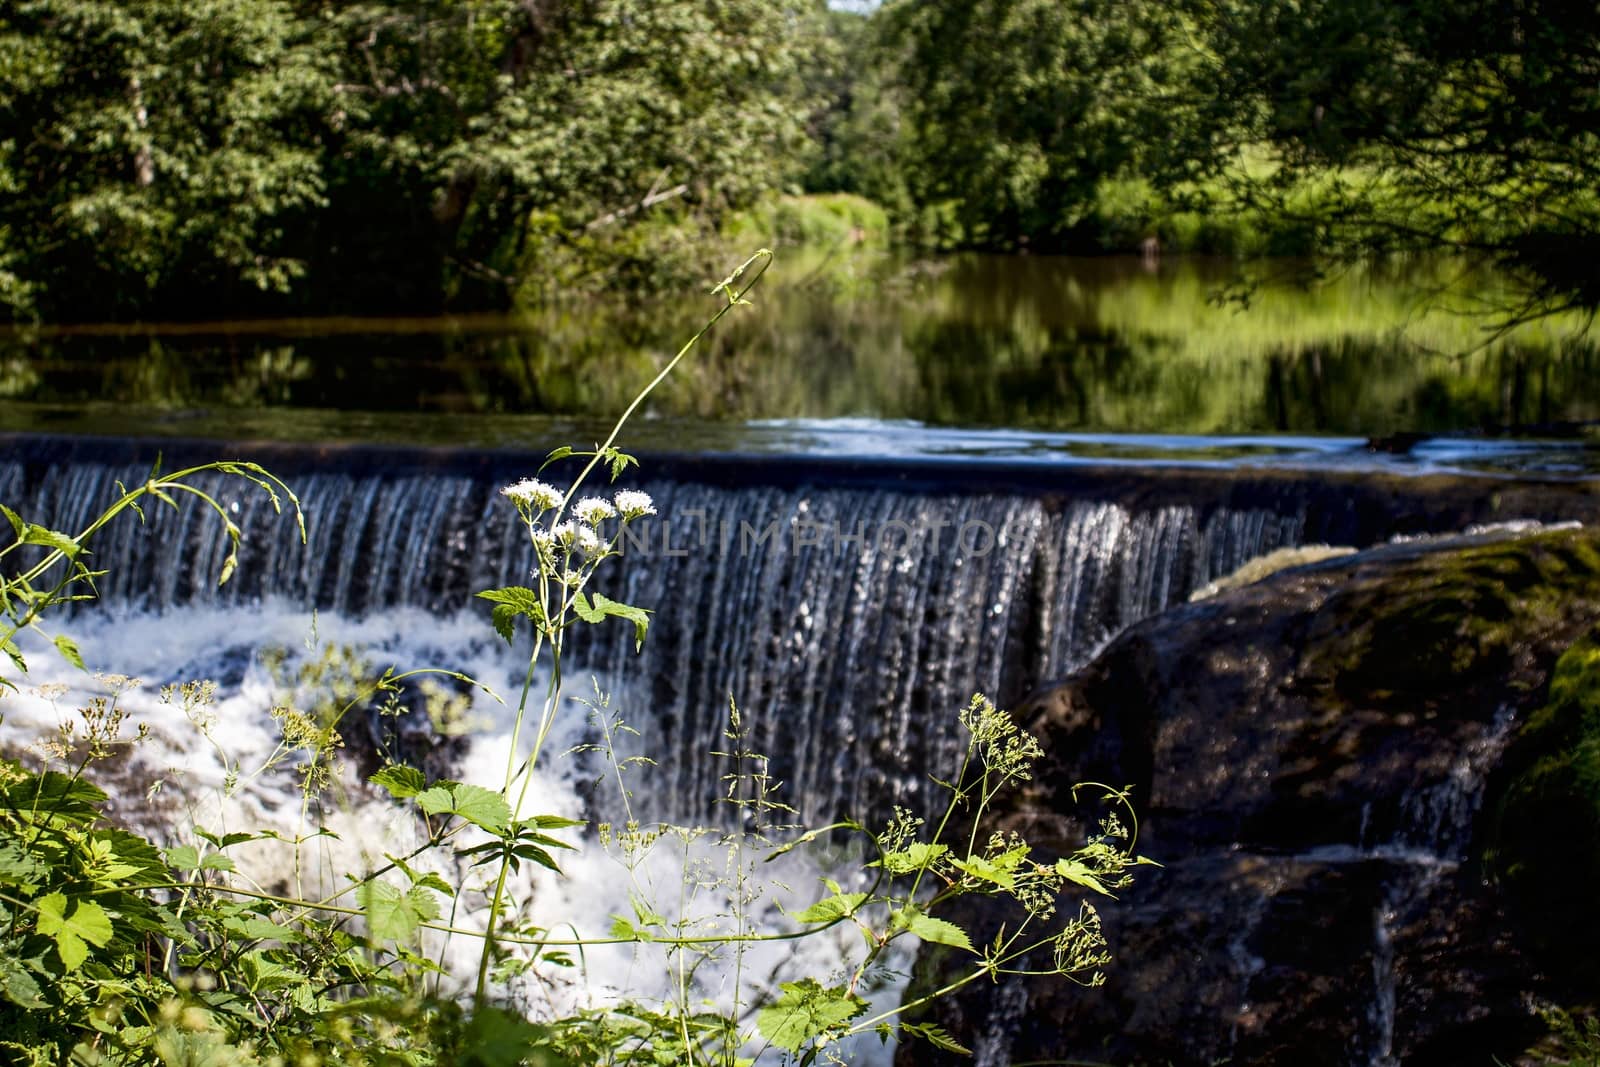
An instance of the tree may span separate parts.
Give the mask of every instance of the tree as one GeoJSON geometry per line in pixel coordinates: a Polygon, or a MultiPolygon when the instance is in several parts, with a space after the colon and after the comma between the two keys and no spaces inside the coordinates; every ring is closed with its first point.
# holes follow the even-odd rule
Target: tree
{"type": "Polygon", "coordinates": [[[0,19],[0,225],[0,299],[70,317],[167,313],[192,300],[224,297],[240,289],[285,293],[306,270],[292,230],[327,203],[315,139],[331,100],[331,69],[285,0],[18,0],[0,19]]]}
{"type": "Polygon", "coordinates": [[[505,306],[547,252],[603,224],[617,230],[641,220],[646,201],[711,218],[782,186],[795,172],[809,110],[799,69],[825,13],[820,0],[785,0],[763,5],[759,15],[726,0],[18,0],[0,19],[0,190],[0,297],[19,312],[65,318],[289,310],[362,312],[505,306]]]}
{"type": "Polygon", "coordinates": [[[901,0],[886,4],[878,16],[894,57],[909,139],[907,181],[918,204],[952,211],[969,244],[994,247],[1064,248],[1083,222],[1100,178],[1139,167],[1170,138],[1167,98],[1185,79],[1190,56],[1172,43],[1184,26],[1170,4],[1148,0],[901,0]]]}
{"type": "Polygon", "coordinates": [[[1225,177],[1238,198],[1275,216],[1319,227],[1325,246],[1348,254],[1450,248],[1511,273],[1526,283],[1522,303],[1505,310],[1508,323],[1566,308],[1600,308],[1600,7],[1576,0],[1438,0],[1405,6],[1366,0],[1203,0],[1190,5],[1203,55],[1196,86],[1208,137],[1187,145],[1186,154],[1214,176],[1225,177]],[[1311,180],[1322,186],[1314,212],[1296,206],[1293,189],[1311,180]],[[1238,161],[1250,154],[1271,164],[1250,173],[1238,161]]]}

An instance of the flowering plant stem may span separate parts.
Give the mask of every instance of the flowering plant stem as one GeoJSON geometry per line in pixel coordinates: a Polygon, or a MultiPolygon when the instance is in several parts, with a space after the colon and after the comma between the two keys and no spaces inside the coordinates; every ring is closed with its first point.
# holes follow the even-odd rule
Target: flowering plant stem
{"type": "MultiPolygon", "coordinates": [[[[524,807],[538,760],[556,720],[562,689],[561,658],[563,635],[598,556],[575,574],[565,566],[570,562],[570,545],[561,557],[562,571],[556,574],[554,552],[547,552],[536,537],[534,519],[545,513],[517,503],[534,543],[537,571],[539,615],[533,619],[534,641],[516,710],[506,768],[505,787],[508,801],[518,776],[522,780],[512,807],[512,826],[524,807]],[[539,711],[536,734],[529,756],[519,762],[518,751],[538,663],[548,643],[551,673],[539,711]],[[560,601],[551,611],[553,598],[560,601]]],[[[710,291],[725,296],[725,302],[638,393],[616,421],[605,441],[597,446],[549,515],[550,530],[556,529],[583,484],[602,461],[610,462],[614,476],[632,460],[614,447],[624,427],[649,395],[667,378],[697,344],[731,309],[750,304],[746,298],[771,264],[772,251],[763,248],[746,259],[710,291]]],[[[512,858],[509,848],[501,856],[488,911],[475,988],[475,1002],[481,1007],[486,1003],[489,976],[512,858]]],[[[551,454],[551,460],[583,454],[560,448],[551,454]]]]}

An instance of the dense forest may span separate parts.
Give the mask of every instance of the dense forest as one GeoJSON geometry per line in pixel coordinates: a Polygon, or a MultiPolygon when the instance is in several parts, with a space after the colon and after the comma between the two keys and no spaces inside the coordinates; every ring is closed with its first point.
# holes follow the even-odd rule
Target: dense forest
{"type": "Polygon", "coordinates": [[[1438,0],[1406,6],[1371,0],[893,0],[866,11],[833,10],[819,0],[583,0],[15,0],[0,11],[0,304],[12,320],[80,320],[492,309],[536,302],[558,293],[662,286],[680,265],[736,236],[781,240],[814,212],[881,220],[905,246],[1083,253],[1160,249],[1241,255],[1375,255],[1447,247],[1513,272],[1527,284],[1517,314],[1600,305],[1600,10],[1578,0],[1438,0]]]}

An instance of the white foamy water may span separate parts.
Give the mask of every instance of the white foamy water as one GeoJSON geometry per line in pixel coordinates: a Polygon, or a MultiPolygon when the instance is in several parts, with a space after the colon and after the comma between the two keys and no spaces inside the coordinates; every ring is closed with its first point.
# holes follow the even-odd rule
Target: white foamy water
{"type": "MultiPolygon", "coordinates": [[[[300,754],[284,757],[272,708],[292,698],[286,689],[297,668],[320,661],[328,649],[356,647],[377,672],[435,667],[466,673],[506,701],[452,682],[449,690],[470,699],[462,715],[470,730],[460,750],[431,757],[449,777],[499,790],[505,782],[514,708],[526,668],[525,642],[513,652],[492,632],[484,610],[439,617],[408,607],[361,619],[309,615],[280,601],[246,607],[189,607],[160,612],[89,612],[72,620],[71,633],[95,675],[70,667],[37,637],[21,641],[31,669],[17,693],[0,696],[0,748],[38,760],[63,723],[79,721],[78,709],[111,693],[126,716],[122,736],[147,735],[96,770],[118,816],[164,844],[197,843],[196,827],[215,833],[270,830],[291,841],[325,827],[337,836],[318,836],[300,847],[268,840],[230,849],[244,884],[315,897],[348,890],[339,903],[352,905],[351,876],[375,869],[421,844],[421,830],[411,812],[359,778],[352,753],[365,734],[380,734],[396,723],[355,710],[339,724],[349,749],[320,815],[302,801],[300,754]],[[194,715],[161,695],[163,687],[201,680],[216,682],[215,701],[194,715]]],[[[694,937],[738,931],[730,901],[744,896],[746,929],[793,930],[785,916],[826,895],[815,860],[798,851],[766,865],[760,852],[733,853],[720,833],[662,836],[640,861],[629,866],[590,833],[563,832],[579,848],[557,854],[566,877],[527,864],[510,887],[512,897],[551,938],[606,937],[616,915],[635,919],[644,904],[694,937]]],[[[588,947],[573,968],[540,967],[504,991],[535,1015],[614,1003],[622,996],[647,1003],[682,994],[686,974],[690,1004],[730,1008],[791,979],[809,975],[827,984],[845,979],[860,954],[861,937],[846,924],[818,937],[751,946],[735,966],[731,951],[704,965],[655,945],[588,947]]],[[[624,820],[614,781],[593,784],[607,769],[602,758],[568,751],[599,736],[584,702],[602,682],[585,677],[568,680],[568,693],[519,813],[624,820]]],[[[671,777],[659,768],[633,766],[625,774],[635,817],[645,826],[685,805],[656,786],[671,777]]],[[[468,936],[430,936],[429,951],[444,961],[459,990],[471,987],[481,942],[468,936]]],[[[651,743],[649,716],[618,694],[609,710],[645,733],[632,744],[667,765],[677,756],[651,743]]],[[[483,885],[493,876],[494,864],[460,871],[438,856],[412,865],[436,869],[452,884],[483,885]]],[[[482,895],[468,892],[451,920],[458,927],[482,929],[482,895]]],[[[874,1037],[851,1048],[854,1063],[887,1062],[891,1052],[874,1037]]],[[[875,1011],[897,1003],[903,980],[891,978],[876,994],[875,1011]]],[[[898,969],[909,966],[909,949],[895,956],[898,969]]],[[[544,681],[535,679],[535,706],[544,681]]]]}

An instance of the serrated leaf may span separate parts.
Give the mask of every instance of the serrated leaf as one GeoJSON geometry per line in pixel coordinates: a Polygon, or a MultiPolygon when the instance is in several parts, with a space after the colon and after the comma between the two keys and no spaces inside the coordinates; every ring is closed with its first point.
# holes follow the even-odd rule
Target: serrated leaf
{"type": "Polygon", "coordinates": [[[923,842],[914,842],[903,850],[886,853],[876,863],[893,874],[902,875],[924,869],[930,866],[949,851],[948,846],[941,844],[931,844],[923,842]]]}
{"type": "Polygon", "coordinates": [[[921,913],[913,913],[906,922],[907,930],[925,942],[949,946],[969,951],[974,951],[970,938],[962,928],[953,923],[921,913]]]}
{"type": "Polygon", "coordinates": [[[42,885],[48,869],[32,856],[15,844],[9,842],[0,846],[0,885],[21,888],[25,895],[30,895],[42,885]]]}
{"type": "Polygon", "coordinates": [[[17,513],[7,506],[0,504],[0,511],[12,527],[15,535],[20,542],[28,525],[17,513]]]}
{"type": "Polygon", "coordinates": [[[839,894],[822,899],[795,915],[795,919],[802,923],[822,923],[845,917],[851,914],[864,903],[868,895],[864,893],[839,894]]]}
{"type": "MultiPolygon", "coordinates": [[[[385,858],[395,865],[408,879],[413,887],[421,886],[437,890],[452,898],[457,891],[439,875],[431,871],[420,871],[410,865],[402,858],[390,853],[385,853],[385,858]]],[[[491,842],[492,846],[498,842],[491,842]]]]}
{"type": "Polygon", "coordinates": [[[607,457],[610,468],[610,478],[614,483],[629,465],[638,465],[637,457],[612,449],[608,450],[607,457]]]}
{"type": "Polygon", "coordinates": [[[519,613],[512,607],[502,604],[496,604],[491,611],[491,624],[496,633],[509,645],[514,642],[515,634],[515,621],[519,613]]]}
{"type": "Polygon", "coordinates": [[[415,799],[420,809],[428,814],[452,813],[454,799],[446,785],[436,785],[416,794],[415,799]]]}
{"type": "Polygon", "coordinates": [[[291,927],[281,925],[256,915],[228,916],[223,919],[223,927],[229,932],[244,940],[251,941],[261,941],[267,940],[290,943],[304,940],[303,936],[291,927]]]}
{"type": "Polygon", "coordinates": [[[614,915],[609,934],[611,938],[622,940],[652,941],[654,936],[647,931],[637,928],[634,924],[624,917],[614,915]]]}
{"type": "Polygon", "coordinates": [[[506,829],[510,821],[510,807],[504,796],[498,792],[474,785],[445,781],[416,795],[417,803],[425,813],[456,815],[492,833],[499,834],[506,829]]]}
{"type": "Polygon", "coordinates": [[[592,607],[586,594],[579,592],[573,597],[573,607],[579,618],[588,623],[595,624],[602,622],[605,617],[604,613],[592,607]]]}
{"type": "Polygon", "coordinates": [[[537,626],[543,627],[545,619],[544,610],[537,593],[525,587],[509,586],[480,592],[475,595],[496,604],[491,614],[491,622],[497,633],[509,643],[513,640],[516,617],[523,616],[528,618],[537,626]]]}
{"type": "Polygon", "coordinates": [[[356,899],[367,921],[369,939],[376,941],[403,941],[409,939],[423,923],[437,917],[439,913],[437,901],[428,890],[414,887],[407,891],[383,881],[367,881],[357,889],[356,899]]]}
{"type": "Polygon", "coordinates": [[[598,623],[609,617],[623,618],[634,623],[636,631],[636,651],[640,650],[647,634],[650,610],[620,603],[597,593],[590,599],[580,592],[573,599],[574,610],[583,621],[593,624],[598,623]]]}
{"type": "Polygon", "coordinates": [[[780,984],[782,992],[778,1000],[759,1011],[757,1017],[757,1030],[773,1044],[792,1053],[797,1053],[804,1047],[838,1030],[867,1011],[867,1003],[844,987],[823,987],[813,979],[805,979],[798,982],[780,984]]]}
{"type": "Polygon", "coordinates": [[[901,1023],[901,1032],[920,1037],[936,1047],[959,1055],[972,1056],[972,1051],[954,1041],[944,1029],[934,1024],[901,1023]]]}
{"type": "Polygon", "coordinates": [[[391,765],[382,768],[369,777],[368,781],[384,789],[395,799],[404,799],[416,796],[426,788],[426,779],[421,771],[411,767],[400,765],[391,765]]]}
{"type": "Polygon", "coordinates": [[[552,463],[562,459],[567,458],[575,454],[574,448],[567,446],[560,446],[549,453],[539,470],[541,472],[552,463]]]}
{"type": "Polygon", "coordinates": [[[22,543],[43,546],[59,551],[69,559],[75,559],[81,551],[81,546],[68,535],[35,525],[27,525],[19,537],[22,543]]]}
{"type": "Polygon", "coordinates": [[[1055,869],[1057,873],[1067,880],[1106,896],[1113,896],[1093,870],[1079,861],[1063,858],[1057,862],[1055,869]]]}
{"type": "Polygon", "coordinates": [[[538,815],[529,820],[536,827],[540,829],[559,829],[586,826],[585,820],[567,818],[553,815],[538,815]]]}
{"type": "Polygon", "coordinates": [[[1014,872],[1010,867],[992,862],[980,856],[973,856],[966,860],[952,860],[952,866],[973,878],[996,885],[1007,890],[1013,889],[1015,885],[1014,872]]]}
{"type": "Polygon", "coordinates": [[[35,1010],[45,1007],[40,986],[21,961],[8,954],[0,954],[0,996],[25,1010],[35,1010]]]}
{"type": "Polygon", "coordinates": [[[237,870],[234,862],[228,857],[215,853],[204,856],[200,863],[200,869],[205,870],[218,870],[231,872],[237,870]]]}
{"type": "Polygon", "coordinates": [[[198,850],[193,846],[182,845],[170,847],[164,851],[165,859],[168,866],[175,870],[185,871],[198,869],[200,861],[198,850]]]}
{"type": "Polygon", "coordinates": [[[53,939],[63,966],[69,972],[76,971],[88,957],[87,943],[102,948],[111,938],[113,930],[109,917],[101,906],[92,901],[78,901],[68,914],[69,899],[59,890],[36,900],[38,932],[53,939]]]}

